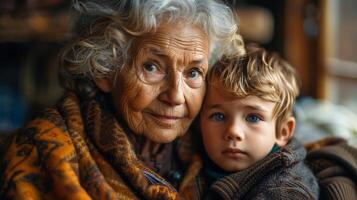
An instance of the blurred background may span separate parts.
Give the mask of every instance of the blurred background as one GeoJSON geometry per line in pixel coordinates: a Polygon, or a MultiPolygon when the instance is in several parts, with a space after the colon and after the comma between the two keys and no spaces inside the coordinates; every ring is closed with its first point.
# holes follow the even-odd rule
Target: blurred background
{"type": "MultiPolygon", "coordinates": [[[[247,42],[255,42],[272,51],[276,51],[296,68],[302,81],[302,91],[297,103],[295,110],[299,124],[296,131],[298,136],[306,141],[311,141],[327,135],[338,135],[349,139],[351,143],[356,144],[357,128],[357,0],[276,0],[272,1],[260,0],[225,0],[238,15],[241,33],[247,42]]],[[[44,108],[54,104],[63,92],[59,85],[57,76],[58,66],[57,56],[61,49],[72,36],[70,32],[70,0],[1,0],[0,7],[0,133],[10,132],[21,126],[44,108]]]]}

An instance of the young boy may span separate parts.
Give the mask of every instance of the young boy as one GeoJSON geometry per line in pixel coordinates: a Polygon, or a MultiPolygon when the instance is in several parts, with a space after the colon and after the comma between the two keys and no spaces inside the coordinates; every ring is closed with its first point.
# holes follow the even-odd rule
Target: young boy
{"type": "Polygon", "coordinates": [[[211,70],[208,76],[208,87],[200,118],[200,127],[202,135],[202,140],[205,151],[204,168],[203,172],[210,187],[205,198],[213,199],[318,199],[318,184],[312,173],[303,162],[306,154],[305,150],[293,136],[295,125],[295,120],[292,112],[295,99],[299,92],[295,71],[291,66],[276,55],[269,53],[263,49],[251,48],[245,57],[226,59],[218,62],[211,70]]]}

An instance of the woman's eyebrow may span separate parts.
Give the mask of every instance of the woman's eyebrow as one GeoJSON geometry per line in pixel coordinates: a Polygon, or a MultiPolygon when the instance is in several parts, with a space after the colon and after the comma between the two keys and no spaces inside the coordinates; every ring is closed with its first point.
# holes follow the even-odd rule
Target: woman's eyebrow
{"type": "MultiPolygon", "coordinates": [[[[152,55],[160,57],[164,59],[169,59],[172,57],[170,56],[156,48],[157,47],[150,47],[146,49],[147,52],[152,55]]],[[[203,55],[197,55],[194,59],[190,61],[190,64],[196,65],[200,65],[205,63],[205,59],[203,55]]]]}
{"type": "Polygon", "coordinates": [[[148,52],[155,55],[160,56],[168,57],[168,55],[167,55],[158,49],[156,48],[151,47],[147,49],[148,52]]]}
{"type": "Polygon", "coordinates": [[[191,64],[196,65],[200,65],[205,63],[204,59],[203,58],[201,59],[196,59],[192,61],[191,60],[191,64]]]}

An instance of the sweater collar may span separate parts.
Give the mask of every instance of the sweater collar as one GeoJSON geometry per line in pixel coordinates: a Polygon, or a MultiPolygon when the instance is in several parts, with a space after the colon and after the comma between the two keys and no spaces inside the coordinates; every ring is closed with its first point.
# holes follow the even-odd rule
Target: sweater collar
{"type": "Polygon", "coordinates": [[[222,198],[227,199],[233,199],[239,196],[246,194],[248,190],[256,184],[260,183],[265,176],[275,170],[282,167],[287,167],[301,161],[305,158],[306,154],[305,150],[294,137],[285,147],[276,152],[270,154],[263,159],[254,164],[248,168],[244,170],[240,171],[224,177],[215,182],[210,186],[210,190],[214,191],[219,194],[222,198]],[[234,191],[229,188],[223,187],[227,185],[233,186],[231,188],[235,188],[234,191]]]}

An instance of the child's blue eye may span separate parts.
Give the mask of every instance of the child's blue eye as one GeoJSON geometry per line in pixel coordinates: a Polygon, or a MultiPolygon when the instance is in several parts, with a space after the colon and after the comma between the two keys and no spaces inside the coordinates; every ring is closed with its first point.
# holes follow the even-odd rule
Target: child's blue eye
{"type": "Polygon", "coordinates": [[[220,113],[213,113],[209,118],[215,121],[216,121],[220,122],[225,120],[225,118],[224,114],[220,113]]]}
{"type": "Polygon", "coordinates": [[[252,115],[248,115],[246,118],[246,121],[254,123],[256,123],[260,121],[261,121],[260,117],[254,114],[250,114],[252,115]]]}

